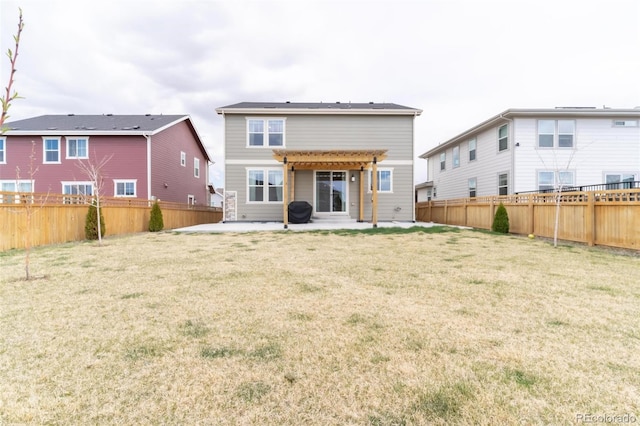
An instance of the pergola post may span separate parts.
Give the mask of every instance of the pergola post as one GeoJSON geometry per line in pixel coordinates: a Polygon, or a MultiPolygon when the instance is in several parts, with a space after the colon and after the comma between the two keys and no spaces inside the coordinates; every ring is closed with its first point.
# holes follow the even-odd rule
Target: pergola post
{"type": "Polygon", "coordinates": [[[293,166],[291,166],[291,173],[290,192],[290,199],[291,201],[295,201],[295,167],[293,166]]]}
{"type": "Polygon", "coordinates": [[[284,229],[288,229],[288,194],[289,190],[288,185],[288,174],[287,157],[285,156],[283,160],[283,217],[284,229]]]}
{"type": "Polygon", "coordinates": [[[374,228],[378,227],[377,226],[377,204],[378,200],[377,179],[378,178],[377,173],[377,157],[374,156],[372,166],[372,223],[374,228]]]}

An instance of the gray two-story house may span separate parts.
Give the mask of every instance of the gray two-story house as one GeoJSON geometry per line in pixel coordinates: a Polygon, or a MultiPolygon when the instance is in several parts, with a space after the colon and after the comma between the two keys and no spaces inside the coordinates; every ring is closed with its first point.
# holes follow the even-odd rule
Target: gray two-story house
{"type": "Polygon", "coordinates": [[[244,102],[215,109],[224,118],[225,174],[225,221],[282,221],[287,227],[289,203],[303,201],[311,205],[313,218],[339,218],[370,222],[375,226],[380,221],[414,221],[413,163],[414,159],[414,121],[422,110],[390,103],[276,103],[244,102]]]}

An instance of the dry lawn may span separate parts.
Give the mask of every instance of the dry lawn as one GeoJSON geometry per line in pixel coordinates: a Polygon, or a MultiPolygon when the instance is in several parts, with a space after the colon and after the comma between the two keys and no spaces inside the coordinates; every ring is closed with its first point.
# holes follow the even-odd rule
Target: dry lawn
{"type": "Polygon", "coordinates": [[[582,414],[640,416],[640,257],[633,255],[575,246],[553,247],[545,241],[448,228],[399,233],[380,228],[379,233],[273,232],[242,234],[144,234],[107,239],[102,247],[90,242],[35,249],[30,270],[41,279],[23,281],[23,251],[0,252],[0,424],[177,424],[226,425],[247,424],[308,425],[499,424],[574,424],[582,414]]]}

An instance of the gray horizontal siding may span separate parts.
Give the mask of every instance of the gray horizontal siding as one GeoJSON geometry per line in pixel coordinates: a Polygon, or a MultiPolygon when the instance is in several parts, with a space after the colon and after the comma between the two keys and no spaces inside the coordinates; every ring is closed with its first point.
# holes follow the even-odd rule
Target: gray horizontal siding
{"type": "MultiPolygon", "coordinates": [[[[316,116],[297,115],[286,117],[285,132],[285,149],[318,150],[347,149],[388,149],[387,158],[391,160],[413,160],[413,116],[316,116]]],[[[272,148],[246,148],[246,117],[238,115],[225,115],[225,123],[226,159],[272,159],[272,148]]]]}

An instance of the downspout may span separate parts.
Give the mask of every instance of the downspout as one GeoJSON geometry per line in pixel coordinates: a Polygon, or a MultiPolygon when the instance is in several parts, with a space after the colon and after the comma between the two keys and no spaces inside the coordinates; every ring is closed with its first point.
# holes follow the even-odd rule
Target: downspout
{"type": "Polygon", "coordinates": [[[417,112],[414,112],[414,117],[412,125],[412,180],[411,178],[412,186],[411,196],[412,202],[412,222],[415,223],[416,221],[416,200],[415,177],[415,169],[416,165],[415,154],[415,120],[417,116],[417,112]]]}
{"type": "MultiPolygon", "coordinates": [[[[225,165],[224,163],[225,168],[224,181],[223,188],[224,188],[222,196],[223,197],[222,204],[222,223],[226,223],[226,211],[227,209],[226,200],[227,187],[226,176],[226,121],[225,114],[223,110],[221,114],[223,119],[223,157],[225,160],[225,165]]],[[[237,204],[236,207],[237,210],[237,204]]]]}
{"type": "Polygon", "coordinates": [[[151,135],[143,133],[141,134],[145,137],[147,144],[147,196],[148,200],[152,200],[151,187],[151,135]]]}

